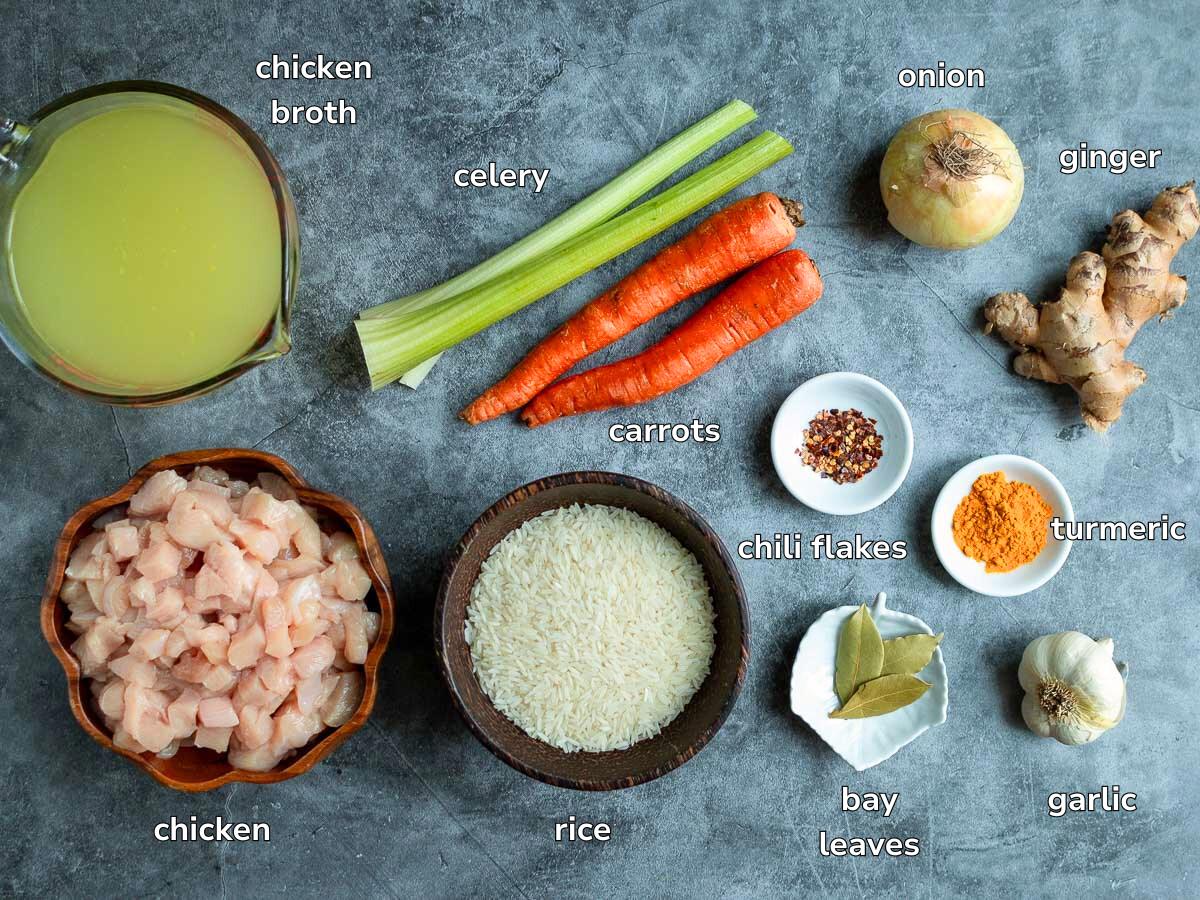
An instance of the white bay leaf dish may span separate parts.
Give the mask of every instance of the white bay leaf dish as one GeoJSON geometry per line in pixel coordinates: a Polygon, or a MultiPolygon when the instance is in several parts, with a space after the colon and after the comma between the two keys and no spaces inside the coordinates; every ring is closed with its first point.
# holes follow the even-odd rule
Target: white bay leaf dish
{"type": "MultiPolygon", "coordinates": [[[[828,716],[840,706],[834,685],[834,671],[838,642],[842,626],[858,607],[841,606],[824,613],[809,629],[801,641],[793,667],[790,688],[791,708],[836,752],[858,771],[878,765],[930,728],[945,722],[948,708],[948,681],[940,646],[936,649],[930,662],[917,676],[932,686],[914,703],[885,715],[859,719],[833,719],[828,716]]],[[[919,618],[886,608],[887,594],[879,593],[871,607],[872,618],[884,640],[918,633],[933,634],[932,629],[919,618]]]]}

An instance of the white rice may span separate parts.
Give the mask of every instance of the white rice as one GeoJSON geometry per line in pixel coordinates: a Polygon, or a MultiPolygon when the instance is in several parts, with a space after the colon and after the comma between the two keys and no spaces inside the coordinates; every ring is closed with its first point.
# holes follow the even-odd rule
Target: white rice
{"type": "Polygon", "coordinates": [[[714,650],[714,610],[703,570],[697,559],[663,528],[632,512],[604,505],[574,506],[547,511],[501,539],[483,565],[469,600],[465,633],[477,678],[497,708],[530,736],[568,752],[624,749],[657,733],[683,710],[707,675],[714,650]]]}

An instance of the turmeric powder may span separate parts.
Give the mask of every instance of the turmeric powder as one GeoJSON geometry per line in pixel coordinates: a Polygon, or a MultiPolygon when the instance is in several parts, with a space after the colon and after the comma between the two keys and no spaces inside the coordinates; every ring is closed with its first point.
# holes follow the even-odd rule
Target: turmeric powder
{"type": "Polygon", "coordinates": [[[1002,471],[981,474],[975,481],[969,494],[960,502],[953,516],[953,534],[956,543],[965,555],[985,563],[987,573],[1008,572],[1035,559],[1046,544],[1052,509],[1033,486],[1022,482],[1009,482],[1002,471]]]}

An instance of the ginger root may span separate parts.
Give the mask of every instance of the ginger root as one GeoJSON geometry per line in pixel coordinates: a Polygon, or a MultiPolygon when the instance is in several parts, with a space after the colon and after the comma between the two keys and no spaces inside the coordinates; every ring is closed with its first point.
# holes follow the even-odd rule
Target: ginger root
{"type": "Polygon", "coordinates": [[[1055,384],[1068,384],[1078,393],[1084,422],[1095,431],[1104,432],[1120,417],[1124,401],[1146,381],[1146,371],[1124,358],[1125,351],[1142,325],[1153,316],[1164,318],[1186,302],[1187,280],[1168,271],[1179,248],[1200,229],[1200,211],[1192,182],[1161,191],[1143,217],[1129,209],[1114,215],[1101,256],[1085,251],[1072,259],[1058,300],[1034,306],[1023,293],[1003,292],[985,302],[986,334],[995,328],[1000,336],[1019,352],[1012,364],[1017,374],[1055,384]]]}

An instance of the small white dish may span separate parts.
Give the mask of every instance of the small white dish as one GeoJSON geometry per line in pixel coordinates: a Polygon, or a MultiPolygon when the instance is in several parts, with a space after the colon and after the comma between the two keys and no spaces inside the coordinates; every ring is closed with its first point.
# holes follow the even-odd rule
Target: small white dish
{"type": "Polygon", "coordinates": [[[913,449],[912,425],[906,410],[895,394],[878,381],[858,373],[834,372],[812,378],[795,389],[782,404],[775,418],[771,434],[771,454],[774,467],[787,490],[797,499],[816,511],[836,515],[854,515],[873,509],[891,497],[905,479],[912,461],[913,449]],[[882,455],[876,468],[854,484],[839,484],[822,476],[803,463],[797,449],[803,447],[803,434],[817,412],[828,409],[857,409],[866,417],[876,420],[876,429],[882,438],[882,455]]]}
{"type": "MultiPolygon", "coordinates": [[[[917,676],[932,686],[917,701],[885,715],[861,719],[833,719],[828,715],[840,706],[834,685],[836,654],[842,624],[857,610],[858,606],[841,606],[824,613],[809,629],[800,643],[792,671],[790,707],[836,752],[859,772],[882,762],[930,728],[946,722],[948,707],[948,680],[940,647],[935,650],[930,662],[917,676]]],[[[886,594],[879,592],[871,608],[872,617],[884,640],[918,633],[935,634],[921,619],[886,608],[886,594]]]]}
{"type": "Polygon", "coordinates": [[[987,573],[984,563],[966,556],[954,540],[952,526],[955,510],[980,475],[1001,470],[1010,481],[1018,481],[1033,485],[1052,508],[1053,516],[1066,522],[1074,522],[1073,507],[1065,489],[1059,480],[1041,464],[1022,456],[1005,454],[984,457],[961,468],[947,482],[937,497],[933,510],[931,524],[933,544],[939,560],[950,576],[970,590],[989,596],[1007,597],[1025,594],[1046,584],[1063,566],[1071,548],[1071,540],[1056,540],[1051,532],[1043,551],[1032,561],[1007,573],[987,573]]]}

